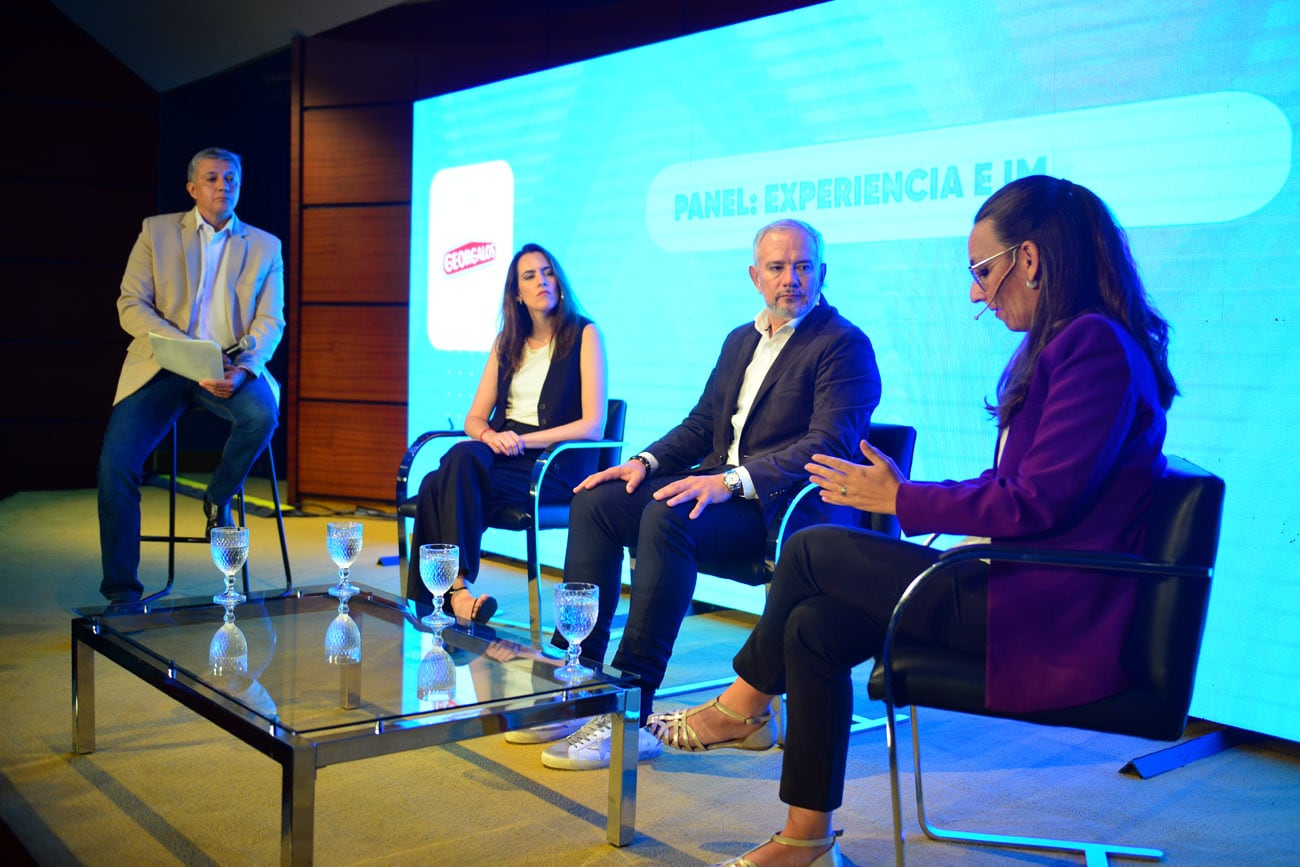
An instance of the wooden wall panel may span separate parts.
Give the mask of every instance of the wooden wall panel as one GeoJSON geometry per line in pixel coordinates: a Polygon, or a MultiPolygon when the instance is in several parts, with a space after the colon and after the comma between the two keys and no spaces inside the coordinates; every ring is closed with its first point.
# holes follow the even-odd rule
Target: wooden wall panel
{"type": "Polygon", "coordinates": [[[680,16],[665,15],[662,0],[625,0],[621,3],[581,7],[546,16],[547,42],[546,67],[562,65],[586,59],[599,54],[606,54],[673,38],[682,35],[680,16]]]}
{"type": "MultiPolygon", "coordinates": [[[[291,73],[289,133],[289,154],[291,166],[289,174],[289,220],[288,247],[285,252],[285,316],[296,323],[301,306],[303,223],[302,190],[303,91],[305,78],[306,37],[296,35],[291,46],[291,73]]],[[[288,481],[287,499],[292,503],[298,500],[298,479],[301,462],[298,445],[299,406],[301,337],[299,327],[289,326],[287,330],[288,369],[280,406],[287,422],[284,428],[285,459],[282,472],[288,481]]]]}
{"type": "Polygon", "coordinates": [[[301,308],[299,325],[302,334],[301,355],[300,400],[389,402],[401,404],[404,410],[407,397],[407,308],[403,306],[312,305],[301,308]]]}
{"type": "Polygon", "coordinates": [[[409,298],[410,206],[404,205],[310,209],[303,212],[301,299],[304,304],[349,301],[406,304],[409,298]]]}
{"type": "Polygon", "coordinates": [[[396,471],[407,445],[405,438],[405,406],[355,403],[304,401],[299,406],[298,433],[301,458],[298,479],[299,499],[315,496],[372,501],[392,505],[396,471]]]}
{"type": "Polygon", "coordinates": [[[410,156],[412,136],[411,105],[407,104],[308,110],[303,115],[302,206],[345,203],[388,203],[409,201],[411,178],[410,156]]]}
{"type": "Polygon", "coordinates": [[[502,15],[491,15],[466,3],[444,3],[442,9],[431,6],[429,11],[443,17],[430,27],[430,37],[420,43],[417,71],[416,100],[501,80],[547,68],[547,27],[526,8],[502,15]]]}
{"type": "Polygon", "coordinates": [[[692,33],[805,7],[819,5],[831,0],[710,0],[704,3],[687,0],[682,5],[682,25],[685,33],[692,33]]]}
{"type": "Polygon", "coordinates": [[[303,92],[303,105],[308,108],[354,104],[372,104],[388,102],[409,102],[414,98],[416,53],[413,46],[400,44],[391,39],[368,41],[322,36],[306,41],[303,92]]]}

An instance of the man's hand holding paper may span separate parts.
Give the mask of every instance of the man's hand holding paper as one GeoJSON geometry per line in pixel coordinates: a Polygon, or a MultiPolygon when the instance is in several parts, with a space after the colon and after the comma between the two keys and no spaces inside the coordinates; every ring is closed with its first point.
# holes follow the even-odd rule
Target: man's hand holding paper
{"type": "Polygon", "coordinates": [[[199,385],[214,395],[221,398],[230,398],[244,383],[250,375],[246,369],[236,366],[226,358],[223,378],[215,379],[208,378],[197,381],[199,385]]]}
{"type": "Polygon", "coordinates": [[[171,337],[156,333],[150,333],[150,346],[158,363],[164,368],[201,384],[206,380],[221,380],[225,377],[222,349],[215,341],[171,337]]]}

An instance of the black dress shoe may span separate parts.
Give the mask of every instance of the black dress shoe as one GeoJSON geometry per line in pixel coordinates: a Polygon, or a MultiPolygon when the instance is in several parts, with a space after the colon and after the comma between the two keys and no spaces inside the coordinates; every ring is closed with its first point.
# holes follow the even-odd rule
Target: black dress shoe
{"type": "Polygon", "coordinates": [[[104,608],[104,614],[119,614],[139,611],[143,609],[141,602],[142,596],[141,592],[133,589],[117,589],[102,593],[109,602],[104,608]]]}
{"type": "Polygon", "coordinates": [[[203,507],[206,518],[205,538],[210,540],[212,529],[221,526],[233,526],[234,524],[230,502],[219,505],[211,502],[205,493],[203,507]]]}

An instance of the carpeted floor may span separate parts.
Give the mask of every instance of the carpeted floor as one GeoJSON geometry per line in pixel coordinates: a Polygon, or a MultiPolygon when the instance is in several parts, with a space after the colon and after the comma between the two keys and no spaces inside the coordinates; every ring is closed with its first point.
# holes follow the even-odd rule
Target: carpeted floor
{"type": "MultiPolygon", "coordinates": [[[[97,666],[97,752],[82,757],[71,754],[68,626],[74,605],[98,603],[98,550],[94,491],[20,493],[0,502],[0,696],[4,710],[0,741],[0,816],[33,862],[43,865],[270,864],[279,860],[279,766],[105,660],[97,666]]],[[[543,769],[536,747],[512,746],[492,737],[323,769],[318,773],[315,850],[318,864],[574,865],[694,864],[736,855],[780,826],[783,810],[776,798],[782,753],[666,754],[640,766],[636,842],[620,851],[604,844],[605,774],[543,769]]],[[[1118,772],[1128,760],[1168,745],[1133,739],[923,711],[930,811],[936,822],[1021,833],[1073,836],[1165,848],[1169,865],[1295,864],[1300,843],[1300,746],[1262,738],[1145,781],[1118,772]]],[[[845,806],[836,816],[847,864],[892,863],[884,731],[854,735],[845,806]]],[[[688,617],[669,675],[669,683],[724,675],[752,619],[716,613],[688,617]]],[[[1080,863],[1080,858],[939,844],[920,836],[910,803],[904,809],[909,862],[920,865],[1080,863]]],[[[323,545],[326,516],[288,518],[295,585],[326,583],[334,572],[323,545]]],[[[396,593],[397,568],[376,566],[377,556],[395,553],[394,523],[367,516],[365,549],[353,580],[396,593]]],[[[254,590],[282,583],[273,521],[252,516],[254,590]]],[[[219,578],[203,546],[182,546],[175,595],[212,593],[219,578]]],[[[513,566],[491,565],[479,585],[500,599],[504,616],[526,619],[522,574],[513,566]]],[[[165,548],[146,547],[142,578],[153,587],[165,581],[165,548]]],[[[161,529],[166,516],[166,492],[146,488],[146,520],[161,529]]],[[[182,530],[201,531],[199,504],[182,500],[182,530]]],[[[20,864],[23,853],[4,852],[6,862],[20,864]]],[[[682,705],[707,699],[706,693],[681,698],[682,705]]],[[[880,715],[864,697],[860,711],[880,715]]]]}

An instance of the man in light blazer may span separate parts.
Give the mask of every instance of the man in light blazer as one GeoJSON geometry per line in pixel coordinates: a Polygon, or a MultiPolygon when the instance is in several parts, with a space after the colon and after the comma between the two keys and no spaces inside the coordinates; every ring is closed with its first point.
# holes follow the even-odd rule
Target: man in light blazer
{"type": "MultiPolygon", "coordinates": [[[[755,237],[750,277],[765,304],[758,316],[730,332],[697,405],[680,424],[624,464],[587,477],[572,502],[564,573],[566,580],[596,583],[601,591],[597,627],[582,643],[582,656],[603,660],[620,591],[624,547],[636,549],[628,622],[612,665],[641,677],[643,726],[694,592],[698,562],[763,559],[768,531],[809,478],[805,466],[815,452],[850,457],[867,433],[882,390],[872,347],[866,335],[832,308],[820,294],[826,273],[820,233],[802,221],[782,220],[762,228],[755,237]]],[[[610,726],[598,717],[543,753],[543,764],[562,770],[607,767],[610,726]]],[[[514,743],[569,734],[555,725],[506,736],[514,743]]],[[[645,759],[658,753],[659,742],[642,728],[640,756],[645,759]]],[[[557,633],[552,642],[566,644],[557,633]]]]}
{"type": "Polygon", "coordinates": [[[235,217],[243,171],[238,154],[212,147],[197,153],[189,162],[187,190],[196,203],[190,211],[147,218],[131,252],[117,303],[120,324],[132,337],[121,372],[98,469],[98,502],[103,576],[100,591],[112,603],[138,602],[143,588],[137,577],[140,555],[140,485],[144,463],[185,409],[203,408],[231,422],[231,433],[203,500],[208,529],[232,523],[229,502],[278,425],[278,385],[265,368],[283,333],[283,264],[279,239],[235,217]],[[162,368],[151,351],[149,334],[212,340],[228,350],[223,378],[195,381],[162,368]]]}

